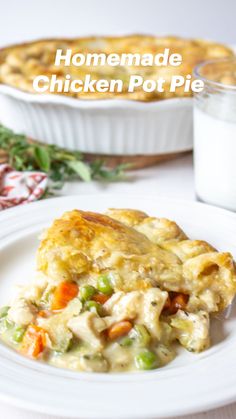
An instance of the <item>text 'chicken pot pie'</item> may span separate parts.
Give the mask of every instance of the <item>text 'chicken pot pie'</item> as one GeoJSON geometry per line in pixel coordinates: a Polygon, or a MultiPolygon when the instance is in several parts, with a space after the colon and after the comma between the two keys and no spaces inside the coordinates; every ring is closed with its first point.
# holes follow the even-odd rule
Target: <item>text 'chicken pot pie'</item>
{"type": "Polygon", "coordinates": [[[231,303],[236,292],[236,274],[234,262],[230,253],[219,253],[206,242],[188,239],[183,231],[172,221],[162,218],[150,217],[144,213],[136,210],[110,209],[106,215],[76,210],[64,214],[61,218],[54,221],[44,234],[37,253],[37,265],[38,273],[34,282],[21,288],[11,305],[2,308],[0,316],[0,331],[2,340],[24,355],[42,360],[52,365],[79,371],[108,372],[147,370],[161,367],[170,362],[176,355],[175,351],[177,342],[190,352],[200,352],[210,346],[210,315],[223,310],[231,303]]]}
{"type": "MultiPolygon", "coordinates": [[[[194,67],[199,63],[206,60],[234,56],[233,52],[230,48],[217,43],[196,39],[191,40],[172,36],[160,37],[141,35],[132,35],[119,37],[93,37],[69,39],[58,39],[42,40],[3,48],[0,52],[0,83],[12,86],[27,92],[36,93],[33,87],[33,79],[40,75],[49,76],[56,75],[57,79],[64,82],[67,74],[71,81],[79,79],[84,82],[86,75],[90,74],[93,80],[122,80],[123,88],[121,92],[82,92],[76,93],[71,90],[67,93],[58,93],[81,99],[128,99],[142,101],[152,101],[169,98],[191,96],[191,91],[185,92],[183,86],[178,87],[174,92],[170,92],[171,79],[173,75],[178,76],[191,75],[194,67]],[[65,66],[63,61],[58,67],[55,63],[56,50],[62,50],[62,56],[70,49],[73,55],[78,53],[87,54],[91,53],[116,54],[151,54],[155,55],[163,52],[167,48],[171,54],[180,54],[182,58],[181,66],[175,67],[169,64],[163,67],[154,65],[140,66],[123,64],[115,67],[107,65],[101,66],[89,66],[83,65],[78,68],[72,64],[65,66]],[[163,77],[166,81],[164,92],[155,91],[148,93],[143,90],[141,85],[133,92],[128,92],[129,79],[131,75],[140,75],[146,80],[157,80],[163,77]]],[[[46,93],[55,93],[48,90],[46,93]]]]}

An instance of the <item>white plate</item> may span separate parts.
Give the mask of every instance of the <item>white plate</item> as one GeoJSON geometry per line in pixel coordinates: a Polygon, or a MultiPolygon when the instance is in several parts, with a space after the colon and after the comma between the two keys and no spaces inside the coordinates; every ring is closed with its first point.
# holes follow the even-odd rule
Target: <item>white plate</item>
{"type": "MultiPolygon", "coordinates": [[[[215,321],[212,328],[213,346],[208,350],[198,355],[182,351],[174,361],[164,368],[148,372],[128,374],[102,374],[73,372],[48,366],[25,358],[0,343],[0,396],[2,400],[22,407],[60,416],[87,418],[125,418],[161,418],[186,414],[217,407],[236,400],[236,313],[232,313],[230,319],[224,322],[215,321]]],[[[34,264],[34,257],[38,242],[37,238],[40,231],[65,210],[80,208],[86,210],[103,211],[109,207],[125,207],[142,209],[152,215],[163,216],[176,220],[191,238],[205,239],[221,250],[230,250],[236,257],[236,214],[203,204],[161,199],[155,196],[89,195],[53,199],[18,207],[0,213],[0,304],[6,304],[12,293],[13,285],[30,281],[34,264]]]]}

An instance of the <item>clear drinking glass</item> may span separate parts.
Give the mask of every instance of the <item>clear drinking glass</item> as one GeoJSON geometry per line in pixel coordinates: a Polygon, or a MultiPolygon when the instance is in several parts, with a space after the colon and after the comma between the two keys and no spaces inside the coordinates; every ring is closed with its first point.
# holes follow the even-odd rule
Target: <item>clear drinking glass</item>
{"type": "Polygon", "coordinates": [[[203,62],[195,68],[194,73],[195,78],[204,80],[204,88],[202,92],[195,94],[194,99],[194,156],[195,188],[198,199],[208,203],[213,204],[236,211],[236,58],[203,62]]]}

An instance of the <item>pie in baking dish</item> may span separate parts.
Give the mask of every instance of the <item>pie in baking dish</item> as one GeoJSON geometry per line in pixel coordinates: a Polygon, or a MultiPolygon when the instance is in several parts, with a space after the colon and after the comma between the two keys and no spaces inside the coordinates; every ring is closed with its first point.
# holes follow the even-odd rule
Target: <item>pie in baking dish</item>
{"type": "Polygon", "coordinates": [[[172,36],[160,37],[141,35],[131,35],[119,37],[94,37],[71,39],[54,39],[37,41],[5,48],[0,51],[0,83],[6,84],[28,92],[35,93],[33,86],[33,81],[36,76],[41,75],[51,76],[55,74],[58,80],[65,80],[65,76],[69,75],[73,79],[84,80],[87,74],[91,74],[91,79],[104,79],[108,81],[112,80],[121,79],[123,83],[123,88],[121,92],[85,92],[75,93],[70,91],[64,95],[82,99],[103,99],[112,98],[129,99],[141,101],[152,101],[174,97],[191,96],[191,92],[184,92],[184,86],[180,87],[171,93],[169,87],[172,75],[179,75],[184,76],[191,74],[195,65],[204,60],[233,56],[233,51],[224,45],[197,39],[190,40],[172,36]],[[107,54],[116,53],[120,55],[124,53],[137,54],[155,54],[162,53],[165,48],[169,49],[171,54],[177,53],[182,55],[182,64],[176,68],[170,65],[162,67],[152,66],[133,66],[121,65],[117,67],[106,66],[76,67],[72,65],[68,66],[55,66],[55,60],[56,50],[61,49],[64,54],[70,48],[73,54],[80,53],[103,53],[107,54]],[[127,92],[130,75],[141,75],[144,79],[155,80],[162,78],[166,79],[165,92],[156,91],[148,93],[140,87],[133,92],[127,92]]]}
{"type": "Polygon", "coordinates": [[[120,209],[110,209],[106,215],[76,210],[66,213],[44,232],[37,254],[37,265],[38,273],[35,281],[21,288],[11,305],[2,308],[0,318],[0,333],[3,340],[24,355],[42,360],[52,365],[79,371],[112,372],[146,370],[164,366],[176,356],[176,346],[179,344],[191,352],[201,352],[210,346],[210,315],[223,310],[230,305],[236,292],[236,274],[234,262],[230,253],[219,253],[210,245],[204,241],[190,240],[175,222],[162,218],[150,217],[141,211],[120,209]]]}

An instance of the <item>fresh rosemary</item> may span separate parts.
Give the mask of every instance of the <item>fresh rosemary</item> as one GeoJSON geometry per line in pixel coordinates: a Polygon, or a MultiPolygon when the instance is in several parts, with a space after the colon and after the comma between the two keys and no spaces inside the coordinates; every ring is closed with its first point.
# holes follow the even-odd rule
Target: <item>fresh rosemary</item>
{"type": "Polygon", "coordinates": [[[66,181],[79,179],[83,181],[87,182],[93,179],[104,181],[115,181],[123,178],[125,169],[129,166],[126,164],[121,164],[112,169],[105,166],[103,160],[97,160],[90,163],[85,161],[82,153],[78,151],[72,151],[61,148],[55,145],[48,145],[31,142],[23,135],[15,134],[12,130],[0,125],[0,148],[6,156],[6,161],[14,168],[19,171],[26,171],[39,170],[47,173],[50,180],[50,185],[49,190],[60,189],[66,181]]]}

